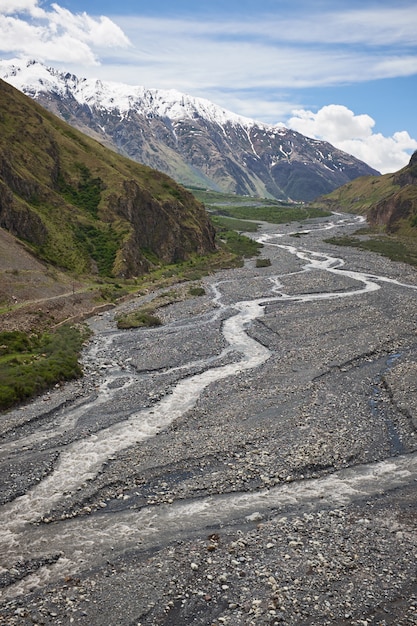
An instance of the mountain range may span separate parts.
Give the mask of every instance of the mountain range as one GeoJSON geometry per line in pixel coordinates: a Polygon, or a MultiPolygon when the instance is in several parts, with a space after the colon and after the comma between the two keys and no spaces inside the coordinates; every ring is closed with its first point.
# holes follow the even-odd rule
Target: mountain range
{"type": "Polygon", "coordinates": [[[268,125],[237,115],[218,106],[207,100],[186,95],[174,90],[162,90],[83,78],[48,67],[38,62],[15,59],[0,62],[0,77],[34,99],[40,104],[80,130],[121,154],[166,173],[181,184],[232,193],[296,201],[310,201],[360,176],[380,174],[365,163],[325,142],[306,137],[281,125],[268,125]]]}

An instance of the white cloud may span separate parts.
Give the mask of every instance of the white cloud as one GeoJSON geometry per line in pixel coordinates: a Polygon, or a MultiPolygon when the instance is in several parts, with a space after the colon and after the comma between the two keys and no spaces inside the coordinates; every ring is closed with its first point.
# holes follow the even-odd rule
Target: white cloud
{"type": "Polygon", "coordinates": [[[368,48],[375,46],[391,47],[398,44],[401,48],[416,44],[417,5],[405,7],[352,10],[339,10],[334,2],[335,8],[331,11],[324,12],[319,8],[317,12],[313,4],[307,11],[298,12],[296,18],[285,16],[285,10],[276,10],[271,14],[260,10],[257,17],[245,19],[244,15],[239,19],[226,18],[222,19],[194,19],[135,16],[121,17],[116,20],[127,32],[128,28],[164,33],[169,37],[173,35],[184,37],[206,37],[214,39],[220,37],[224,40],[256,40],[260,38],[274,45],[286,43],[327,45],[332,44],[362,44],[368,48]]]}
{"type": "Polygon", "coordinates": [[[259,14],[253,19],[178,19],[139,16],[139,7],[134,15],[110,18],[72,12],[58,4],[40,0],[0,0],[0,53],[29,56],[83,76],[87,76],[158,88],[172,88],[206,98],[240,114],[270,123],[281,121],[306,135],[324,139],[363,160],[382,172],[397,170],[408,161],[410,151],[417,148],[417,142],[404,130],[387,137],[374,131],[375,121],[367,115],[356,115],[346,107],[331,105],[315,113],[298,108],[297,99],[304,89],[363,83],[370,80],[412,76],[417,73],[416,36],[417,4],[407,1],[408,6],[372,9],[364,3],[364,9],[340,10],[334,3],[331,11],[324,12],[313,3],[308,11],[276,15],[259,14]],[[112,58],[100,65],[108,48],[113,48],[112,58]]]}
{"type": "Polygon", "coordinates": [[[410,161],[410,151],[417,150],[417,141],[409,136],[407,131],[396,132],[390,137],[386,137],[380,133],[373,133],[375,122],[369,115],[357,115],[345,106],[339,105],[327,105],[316,113],[306,110],[293,110],[293,117],[286,121],[288,127],[310,137],[327,141],[336,147],[362,160],[382,173],[394,172],[402,168],[410,161]]]}
{"type": "Polygon", "coordinates": [[[297,15],[297,19],[279,19],[273,18],[263,24],[254,22],[253,28],[264,28],[264,33],[271,38],[300,43],[319,43],[324,41],[328,44],[362,44],[367,47],[374,46],[388,46],[399,45],[403,47],[416,44],[416,37],[417,5],[404,7],[369,9],[338,10],[335,2],[335,8],[331,11],[322,11],[314,12],[314,6],[310,12],[304,12],[297,15]]]}
{"type": "Polygon", "coordinates": [[[7,14],[12,14],[22,12],[27,12],[30,14],[34,14],[38,9],[38,0],[0,0],[0,13],[7,14]]]}
{"type": "Polygon", "coordinates": [[[335,12],[330,15],[301,15],[297,20],[289,21],[263,16],[253,20],[206,20],[163,18],[138,16],[118,17],[116,21],[134,44],[125,60],[131,68],[140,68],[142,84],[167,88],[172,86],[185,91],[227,85],[235,89],[295,89],[330,86],[412,75],[417,72],[417,57],[406,44],[414,33],[413,16],[417,20],[417,8],[399,12],[395,20],[395,10],[379,16],[379,11],[374,14],[377,25],[388,24],[391,17],[392,28],[386,35],[383,45],[376,42],[378,29],[371,23],[370,14],[364,13],[366,21],[362,24],[359,13],[351,17],[352,27],[343,29],[343,20],[346,15],[335,12]]]}
{"type": "Polygon", "coordinates": [[[39,6],[39,0],[0,0],[0,30],[1,34],[0,51],[7,53],[17,53],[31,56],[39,60],[55,61],[78,62],[88,65],[96,65],[98,61],[96,48],[123,47],[128,47],[130,42],[119,26],[107,17],[92,18],[85,13],[75,14],[53,2],[50,10],[45,10],[39,6]]]}

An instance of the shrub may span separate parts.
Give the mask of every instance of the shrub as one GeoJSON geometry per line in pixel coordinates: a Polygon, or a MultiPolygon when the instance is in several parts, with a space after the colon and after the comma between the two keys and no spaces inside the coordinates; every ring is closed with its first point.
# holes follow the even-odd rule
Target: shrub
{"type": "Polygon", "coordinates": [[[74,205],[86,211],[97,218],[99,204],[101,199],[101,194],[104,187],[103,181],[99,178],[92,178],[90,171],[85,165],[78,163],[77,168],[80,178],[76,185],[65,181],[61,175],[58,182],[59,188],[66,199],[74,205]]]}
{"type": "Polygon", "coordinates": [[[196,287],[191,287],[189,288],[189,292],[191,296],[201,296],[205,295],[206,292],[204,288],[202,287],[198,287],[198,286],[196,287]]]}
{"type": "Polygon", "coordinates": [[[120,316],[117,321],[117,327],[120,329],[125,329],[145,327],[153,327],[158,326],[162,324],[161,320],[153,314],[145,311],[136,311],[131,313],[120,316]]]}
{"type": "Polygon", "coordinates": [[[79,223],[76,227],[74,234],[75,238],[81,249],[94,259],[97,264],[98,271],[101,276],[111,276],[114,264],[121,239],[120,235],[114,231],[110,224],[99,228],[89,224],[83,224],[79,223]]]}
{"type": "Polygon", "coordinates": [[[229,250],[235,254],[244,257],[251,257],[256,255],[259,253],[259,249],[263,247],[263,245],[243,235],[241,235],[234,231],[227,231],[220,233],[220,237],[224,240],[229,250]]]}

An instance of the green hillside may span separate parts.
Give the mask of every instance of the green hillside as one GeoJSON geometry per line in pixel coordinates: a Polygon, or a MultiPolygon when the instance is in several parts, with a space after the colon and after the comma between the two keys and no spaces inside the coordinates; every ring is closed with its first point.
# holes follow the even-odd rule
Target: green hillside
{"type": "Polygon", "coordinates": [[[397,172],[376,177],[361,177],[318,199],[312,206],[318,207],[330,210],[364,215],[367,219],[367,227],[357,232],[355,236],[328,239],[333,244],[352,246],[377,252],[397,261],[405,262],[417,266],[417,151],[412,156],[408,165],[397,172]]]}
{"type": "Polygon", "coordinates": [[[168,263],[187,259],[194,253],[205,254],[214,250],[214,232],[203,207],[190,193],[165,175],[118,155],[77,131],[4,82],[0,80],[0,226],[27,243],[38,257],[62,269],[78,274],[92,273],[103,276],[136,276],[144,273],[157,261],[168,263]]]}
{"type": "Polygon", "coordinates": [[[332,211],[341,211],[361,214],[367,216],[369,224],[374,227],[379,227],[387,233],[400,232],[412,236],[417,235],[417,206],[417,152],[412,156],[408,165],[396,173],[379,176],[373,176],[361,177],[337,189],[331,193],[318,199],[314,204],[332,211]]]}

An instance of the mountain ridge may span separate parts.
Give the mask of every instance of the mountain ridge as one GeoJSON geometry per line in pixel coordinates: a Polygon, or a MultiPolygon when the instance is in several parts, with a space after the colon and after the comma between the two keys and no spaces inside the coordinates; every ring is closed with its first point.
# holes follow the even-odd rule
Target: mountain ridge
{"type": "Polygon", "coordinates": [[[183,94],[175,90],[160,90],[82,78],[47,67],[35,61],[16,60],[0,61],[0,76],[62,118],[107,146],[137,161],[164,172],[182,184],[203,187],[245,195],[250,195],[297,201],[310,201],[359,176],[380,174],[361,161],[335,148],[326,142],[306,137],[281,125],[267,125],[233,113],[206,100],[183,94]]]}

